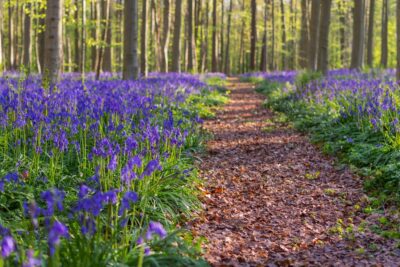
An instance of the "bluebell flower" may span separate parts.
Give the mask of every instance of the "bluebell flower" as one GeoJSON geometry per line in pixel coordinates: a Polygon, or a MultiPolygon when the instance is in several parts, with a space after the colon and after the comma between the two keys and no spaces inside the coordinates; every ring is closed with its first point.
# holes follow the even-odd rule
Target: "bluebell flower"
{"type": "Polygon", "coordinates": [[[8,235],[4,237],[1,243],[1,254],[2,258],[6,258],[12,254],[16,249],[16,245],[15,240],[10,236],[8,235]]]}
{"type": "Polygon", "coordinates": [[[54,255],[56,246],[59,245],[61,236],[62,237],[67,238],[69,237],[68,229],[65,225],[58,221],[55,221],[52,226],[49,232],[48,239],[48,243],[51,255],[54,255]]]}
{"type": "Polygon", "coordinates": [[[28,249],[26,253],[26,256],[27,260],[23,263],[22,267],[35,267],[42,266],[42,260],[41,262],[40,258],[35,258],[34,253],[35,252],[31,249],[28,249]]]}
{"type": "Polygon", "coordinates": [[[126,210],[130,209],[132,203],[138,202],[139,198],[137,193],[132,191],[127,191],[129,192],[126,192],[122,199],[120,208],[118,214],[121,216],[126,210]]]}

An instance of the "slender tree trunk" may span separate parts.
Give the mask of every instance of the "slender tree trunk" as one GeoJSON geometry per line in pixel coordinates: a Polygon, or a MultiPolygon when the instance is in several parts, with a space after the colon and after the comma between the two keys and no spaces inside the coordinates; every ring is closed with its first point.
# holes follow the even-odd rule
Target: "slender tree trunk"
{"type": "Polygon", "coordinates": [[[4,7],[3,0],[0,0],[0,71],[3,71],[5,66],[4,67],[4,62],[3,51],[4,53],[3,46],[3,9],[4,7]]]}
{"type": "Polygon", "coordinates": [[[312,71],[316,71],[318,50],[319,30],[321,5],[321,1],[319,0],[313,0],[312,3],[311,11],[310,32],[310,38],[308,54],[308,62],[309,66],[307,67],[312,71]]]}
{"type": "Polygon", "coordinates": [[[181,42],[180,36],[181,38],[182,10],[182,0],[176,0],[175,9],[175,17],[174,28],[173,47],[172,62],[172,66],[171,70],[175,72],[180,72],[181,70],[180,60],[181,56],[181,42]]]}
{"type": "MultiPolygon", "coordinates": [[[[24,19],[24,51],[23,64],[26,68],[30,69],[31,61],[31,17],[29,13],[25,12],[24,19]]],[[[28,3],[26,5],[26,9],[30,11],[31,9],[31,5],[32,4],[28,3]]]]}
{"type": "Polygon", "coordinates": [[[96,0],[91,0],[91,5],[90,9],[91,17],[91,27],[92,25],[91,34],[91,38],[93,43],[91,46],[91,70],[93,70],[96,68],[97,52],[97,32],[98,26],[97,9],[96,0]]]}
{"type": "Polygon", "coordinates": [[[351,60],[351,69],[361,69],[363,61],[364,41],[364,20],[365,0],[355,0],[354,12],[353,33],[352,55],[351,60]]]}
{"type": "Polygon", "coordinates": [[[271,0],[271,18],[272,30],[272,34],[271,39],[272,37],[271,43],[272,41],[271,48],[271,69],[275,70],[276,69],[275,56],[275,1],[273,0],[271,0]]]}
{"type": "Polygon", "coordinates": [[[233,0],[230,0],[230,2],[228,18],[227,33],[226,46],[225,53],[226,51],[225,58],[225,73],[228,75],[230,75],[230,45],[231,25],[231,21],[233,9],[233,0]]]}
{"type": "Polygon", "coordinates": [[[339,19],[340,27],[339,31],[340,37],[340,53],[341,63],[343,66],[346,61],[347,63],[346,48],[346,19],[345,12],[343,5],[340,0],[338,3],[338,7],[340,16],[339,19]]]}
{"type": "Polygon", "coordinates": [[[320,28],[319,39],[319,47],[318,52],[319,50],[318,65],[318,71],[319,71],[325,75],[327,73],[328,69],[328,56],[329,36],[329,32],[331,13],[331,8],[332,0],[324,0],[322,1],[321,10],[320,28]]]}
{"type": "Polygon", "coordinates": [[[217,72],[218,70],[218,62],[217,39],[217,30],[216,32],[217,24],[217,0],[213,0],[213,17],[212,36],[212,67],[211,65],[212,72],[217,72]]]}
{"type": "MultiPolygon", "coordinates": [[[[112,27],[113,7],[112,2],[110,2],[108,8],[108,15],[106,31],[105,47],[104,48],[103,59],[102,70],[106,72],[112,72],[112,27]]],[[[102,2],[105,3],[107,2],[102,2]]]]}
{"type": "Polygon", "coordinates": [[[250,70],[253,71],[255,70],[256,66],[256,50],[257,32],[257,23],[256,25],[257,17],[257,5],[256,0],[251,0],[251,40],[250,59],[250,70]]]}
{"type": "Polygon", "coordinates": [[[138,55],[137,51],[138,43],[138,0],[124,0],[124,41],[123,72],[123,80],[133,80],[137,79],[139,74],[138,55]]]}
{"type": "Polygon", "coordinates": [[[79,71],[80,63],[80,53],[81,53],[79,45],[80,43],[79,29],[80,31],[79,24],[80,15],[79,4],[79,0],[75,0],[75,4],[76,8],[75,13],[75,21],[76,23],[74,31],[74,62],[75,60],[74,69],[75,71],[79,71]]]}
{"type": "Polygon", "coordinates": [[[267,28],[268,4],[268,0],[264,0],[264,24],[263,43],[261,57],[260,66],[260,70],[264,72],[268,71],[267,70],[267,60],[268,56],[267,49],[267,28]]]}
{"type": "MultiPolygon", "coordinates": [[[[244,63],[245,59],[244,58],[244,37],[245,33],[244,33],[246,25],[245,23],[246,21],[243,15],[242,21],[240,39],[239,58],[239,72],[244,72],[244,63]]],[[[245,10],[245,0],[242,0],[242,5],[241,10],[243,14],[245,10]]]]}
{"type": "Polygon", "coordinates": [[[62,28],[63,1],[64,0],[47,0],[46,20],[45,43],[45,49],[44,56],[45,54],[44,67],[44,74],[50,84],[54,84],[59,81],[62,64],[62,45],[63,41],[62,28]]]}
{"type": "Polygon", "coordinates": [[[101,16],[100,14],[101,20],[100,26],[101,31],[101,35],[100,40],[101,44],[98,50],[98,55],[96,63],[96,80],[99,80],[100,76],[101,68],[103,64],[104,54],[106,43],[109,24],[110,17],[110,4],[111,6],[110,0],[102,0],[101,7],[101,16]]]}
{"type": "Polygon", "coordinates": [[[287,56],[286,58],[287,48],[286,32],[285,19],[285,10],[283,0],[280,1],[281,13],[281,19],[282,35],[281,39],[282,51],[281,55],[282,57],[282,68],[284,71],[287,67],[287,56]]]}
{"type": "Polygon", "coordinates": [[[219,71],[222,72],[224,71],[224,62],[225,64],[224,57],[224,50],[225,44],[224,35],[224,31],[225,13],[224,1],[226,0],[221,0],[221,19],[220,38],[220,46],[219,63],[220,61],[219,71]]]}
{"type": "Polygon", "coordinates": [[[307,51],[309,43],[309,39],[308,12],[308,1],[306,0],[301,0],[301,11],[302,15],[301,20],[301,34],[299,60],[299,64],[302,69],[304,69],[308,67],[307,60],[308,51],[307,51]]]}
{"type": "MultiPolygon", "coordinates": [[[[44,72],[45,51],[45,19],[42,17],[40,17],[38,23],[40,27],[40,28],[37,39],[37,44],[38,60],[39,64],[38,65],[39,72],[43,74],[44,72]]],[[[39,6],[40,13],[45,12],[43,7],[44,6],[40,5],[39,6]]]]}
{"type": "Polygon", "coordinates": [[[86,23],[86,0],[81,0],[82,6],[81,4],[82,10],[81,23],[81,36],[80,34],[81,39],[80,52],[81,53],[80,60],[79,65],[80,63],[80,70],[82,74],[82,80],[84,80],[85,71],[86,61],[86,31],[85,27],[86,23]]]}
{"type": "Polygon", "coordinates": [[[368,34],[367,53],[367,65],[371,67],[373,63],[373,50],[374,30],[374,22],[375,4],[375,0],[370,0],[369,18],[368,29],[368,34]]]}
{"type": "Polygon", "coordinates": [[[389,0],[383,0],[382,9],[382,22],[381,41],[381,65],[383,68],[387,68],[388,60],[388,12],[389,0]]]}
{"type": "Polygon", "coordinates": [[[168,54],[168,48],[170,36],[170,20],[171,22],[170,13],[170,0],[164,0],[163,29],[163,35],[161,45],[162,54],[161,71],[164,72],[168,72],[168,65],[169,61],[168,54]]]}
{"type": "Polygon", "coordinates": [[[208,31],[209,25],[209,0],[206,0],[206,10],[203,15],[203,20],[206,22],[203,22],[204,26],[202,29],[203,35],[202,41],[201,58],[201,68],[200,72],[205,72],[208,68],[208,45],[209,29],[208,31]]]}
{"type": "Polygon", "coordinates": [[[148,73],[147,51],[148,36],[147,35],[147,0],[143,0],[142,3],[142,14],[141,35],[141,58],[140,62],[141,68],[141,72],[142,76],[146,77],[148,73]]]}
{"type": "Polygon", "coordinates": [[[194,19],[193,15],[194,11],[193,0],[188,0],[187,6],[188,8],[188,72],[192,72],[197,69],[196,68],[195,55],[195,48],[194,23],[194,19]]]}
{"type": "Polygon", "coordinates": [[[14,32],[13,13],[13,8],[11,0],[8,0],[8,69],[14,69],[15,65],[15,60],[14,55],[15,57],[14,50],[14,32]]]}
{"type": "Polygon", "coordinates": [[[398,82],[400,79],[400,0],[397,0],[396,11],[396,23],[397,41],[397,69],[396,76],[398,82]]]}

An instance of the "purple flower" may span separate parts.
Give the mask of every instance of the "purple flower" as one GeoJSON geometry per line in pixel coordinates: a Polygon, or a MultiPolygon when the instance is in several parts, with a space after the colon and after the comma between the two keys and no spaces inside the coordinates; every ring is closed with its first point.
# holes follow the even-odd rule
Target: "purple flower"
{"type": "Polygon", "coordinates": [[[108,170],[113,171],[117,168],[117,157],[114,153],[114,155],[112,155],[110,161],[108,165],[108,170]]]}
{"type": "Polygon", "coordinates": [[[60,238],[63,237],[67,238],[69,236],[68,233],[68,229],[65,225],[58,221],[55,221],[49,232],[48,239],[48,243],[50,250],[50,254],[54,256],[55,248],[58,244],[59,246],[60,240],[60,238]]]}
{"type": "Polygon", "coordinates": [[[35,258],[34,255],[34,251],[31,249],[29,249],[26,253],[27,259],[28,260],[23,263],[22,267],[33,267],[40,266],[42,265],[42,261],[38,258],[35,258]]]}
{"type": "Polygon", "coordinates": [[[126,192],[122,199],[121,204],[121,206],[118,213],[121,216],[125,211],[126,210],[130,209],[131,205],[131,203],[134,203],[138,201],[139,199],[138,195],[137,193],[132,191],[127,191],[129,192],[126,192]]]}
{"type": "Polygon", "coordinates": [[[151,221],[149,225],[148,230],[146,234],[146,238],[147,240],[151,240],[152,239],[152,235],[155,234],[159,236],[161,238],[165,238],[167,234],[166,230],[164,228],[161,223],[157,222],[155,222],[151,221]]]}
{"type": "Polygon", "coordinates": [[[41,193],[41,198],[45,201],[47,205],[47,209],[43,210],[43,215],[49,217],[53,215],[54,215],[55,209],[56,208],[60,211],[64,210],[63,209],[63,204],[62,204],[66,193],[57,189],[53,189],[51,190],[45,191],[41,193]]]}
{"type": "Polygon", "coordinates": [[[157,170],[161,170],[162,168],[160,164],[158,159],[154,159],[154,160],[149,161],[143,172],[140,177],[142,179],[146,176],[150,176],[157,170]]]}
{"type": "Polygon", "coordinates": [[[2,258],[6,258],[11,255],[10,254],[16,250],[16,246],[15,241],[11,236],[8,235],[4,237],[1,243],[1,252],[2,258]]]}

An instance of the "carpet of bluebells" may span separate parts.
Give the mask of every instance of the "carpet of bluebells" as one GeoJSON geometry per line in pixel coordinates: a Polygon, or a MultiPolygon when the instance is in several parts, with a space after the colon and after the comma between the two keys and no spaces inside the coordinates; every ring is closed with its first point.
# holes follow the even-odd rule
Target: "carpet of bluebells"
{"type": "Polygon", "coordinates": [[[1,249],[0,266],[110,266],[115,264],[119,266],[166,265],[177,266],[201,263],[195,251],[190,249],[194,242],[187,233],[174,230],[176,225],[188,218],[200,206],[196,196],[196,174],[192,164],[192,152],[199,148],[202,140],[198,108],[209,105],[202,100],[218,95],[204,80],[223,80],[225,75],[217,74],[201,77],[179,74],[151,74],[148,78],[135,81],[121,81],[118,74],[103,74],[98,82],[89,73],[83,83],[79,74],[65,74],[61,83],[44,90],[40,76],[23,77],[20,73],[5,73],[0,80],[0,162],[0,231],[1,249]]]}
{"type": "Polygon", "coordinates": [[[323,150],[327,153],[337,155],[346,163],[356,167],[359,172],[366,177],[366,188],[370,191],[377,206],[400,202],[400,88],[395,79],[395,70],[372,70],[361,72],[355,70],[342,69],[330,71],[326,77],[313,73],[280,72],[247,74],[241,77],[244,80],[259,81],[258,91],[267,94],[266,105],[286,115],[286,119],[292,121],[297,128],[310,133],[313,141],[322,145],[323,150]]]}
{"type": "Polygon", "coordinates": [[[263,78],[257,90],[268,95],[267,106],[285,114],[289,120],[293,121],[297,128],[311,133],[313,141],[322,144],[324,151],[339,156],[344,162],[356,167],[360,173],[366,176],[366,187],[374,197],[377,205],[384,205],[388,203],[400,203],[400,89],[398,84],[395,80],[395,70],[370,70],[366,72],[360,72],[355,70],[341,69],[330,71],[326,77],[313,73],[303,73],[287,72],[246,74],[241,78],[245,80],[263,78]]]}

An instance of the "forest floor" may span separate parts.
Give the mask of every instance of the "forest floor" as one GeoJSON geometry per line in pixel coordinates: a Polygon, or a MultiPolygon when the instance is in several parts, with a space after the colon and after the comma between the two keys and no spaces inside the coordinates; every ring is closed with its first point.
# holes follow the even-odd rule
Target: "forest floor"
{"type": "Polygon", "coordinates": [[[347,168],[339,167],[332,158],[323,155],[315,145],[311,144],[307,137],[291,128],[288,124],[280,121],[278,116],[262,106],[264,96],[254,92],[254,85],[247,83],[241,83],[236,79],[229,79],[230,102],[222,108],[214,119],[205,122],[205,128],[213,134],[213,139],[206,144],[208,152],[199,164],[200,174],[205,182],[202,199],[205,209],[190,227],[195,234],[207,238],[205,258],[214,266],[400,266],[400,250],[395,240],[384,238],[368,230],[380,220],[380,214],[366,214],[363,210],[368,201],[363,191],[361,178],[353,174],[347,168]]]}

